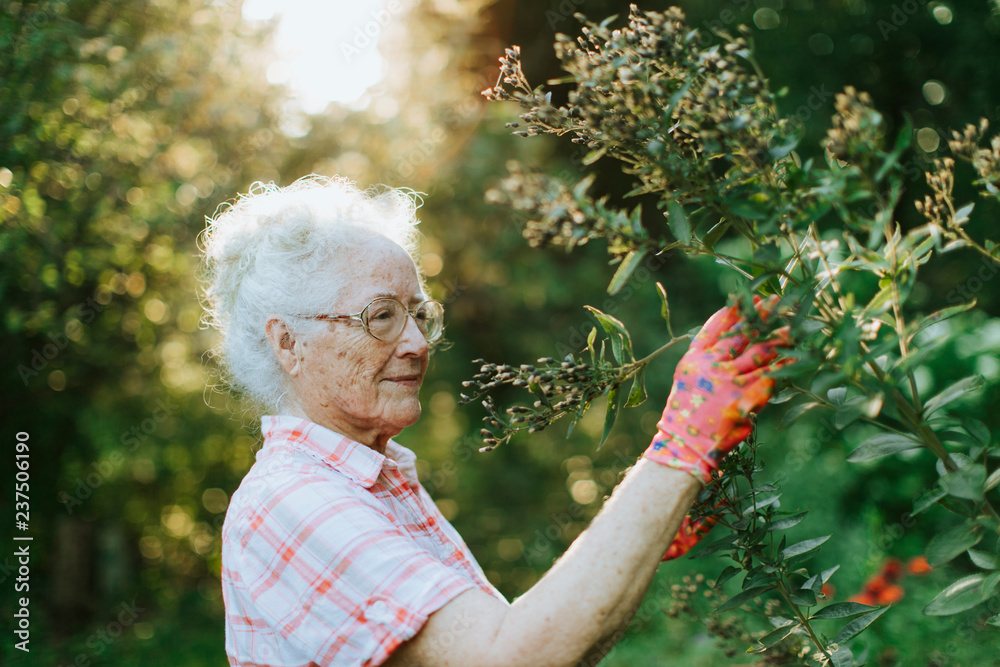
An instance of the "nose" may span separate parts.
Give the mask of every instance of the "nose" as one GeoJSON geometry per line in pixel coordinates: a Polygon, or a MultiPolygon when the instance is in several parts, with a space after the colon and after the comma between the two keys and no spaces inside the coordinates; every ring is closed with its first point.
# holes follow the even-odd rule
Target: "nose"
{"type": "Polygon", "coordinates": [[[396,352],[397,356],[423,357],[429,352],[429,344],[412,316],[407,312],[406,322],[403,331],[399,337],[396,352]]]}

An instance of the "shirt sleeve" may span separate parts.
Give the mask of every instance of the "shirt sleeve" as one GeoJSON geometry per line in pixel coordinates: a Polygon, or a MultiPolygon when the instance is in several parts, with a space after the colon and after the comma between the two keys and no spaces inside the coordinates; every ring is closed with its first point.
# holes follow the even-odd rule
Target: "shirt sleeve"
{"type": "Polygon", "coordinates": [[[243,533],[239,565],[250,602],[275,631],[302,651],[304,660],[322,665],[380,665],[402,643],[415,635],[434,611],[475,584],[441,562],[396,527],[384,508],[362,494],[343,493],[327,479],[299,480],[291,488],[272,488],[248,517],[248,530],[243,533]]]}

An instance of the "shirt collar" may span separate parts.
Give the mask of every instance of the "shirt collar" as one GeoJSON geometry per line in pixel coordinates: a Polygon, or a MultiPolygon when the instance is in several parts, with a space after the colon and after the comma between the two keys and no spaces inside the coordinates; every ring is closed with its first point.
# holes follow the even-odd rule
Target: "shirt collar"
{"type": "Polygon", "coordinates": [[[391,440],[387,443],[385,456],[367,446],[306,419],[285,415],[269,415],[262,417],[261,428],[264,438],[264,445],[258,457],[267,455],[271,449],[287,444],[297,451],[302,451],[343,474],[364,488],[370,488],[384,469],[397,469],[411,485],[417,485],[418,481],[415,464],[416,456],[411,450],[391,440]]]}

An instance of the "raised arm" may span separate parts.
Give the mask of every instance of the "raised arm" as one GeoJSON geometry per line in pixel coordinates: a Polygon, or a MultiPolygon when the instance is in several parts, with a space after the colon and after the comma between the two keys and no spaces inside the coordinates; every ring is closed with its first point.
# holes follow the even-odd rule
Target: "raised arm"
{"type": "MultiPolygon", "coordinates": [[[[594,646],[623,626],[641,600],[693,500],[718,466],[718,461],[749,433],[749,416],[769,400],[774,381],[764,374],[782,342],[777,340],[747,347],[747,339],[739,331],[741,321],[734,308],[726,308],[709,319],[678,366],[673,387],[652,444],[587,529],[534,587],[508,607],[480,591],[465,591],[434,613],[416,636],[397,649],[386,665],[436,667],[538,667],[576,665],[594,646]]],[[[757,304],[765,311],[774,301],[757,304]]]]}

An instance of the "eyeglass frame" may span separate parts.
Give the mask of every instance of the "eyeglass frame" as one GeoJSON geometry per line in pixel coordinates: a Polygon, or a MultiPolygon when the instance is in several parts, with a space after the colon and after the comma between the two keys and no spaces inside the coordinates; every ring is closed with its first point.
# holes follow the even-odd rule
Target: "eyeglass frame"
{"type": "Polygon", "coordinates": [[[358,321],[369,336],[381,342],[394,342],[401,337],[406,328],[405,322],[396,337],[391,340],[385,340],[377,337],[371,331],[364,315],[371,305],[377,301],[386,300],[394,301],[402,306],[408,317],[417,322],[413,312],[425,304],[430,303],[437,304],[441,311],[442,317],[442,328],[432,340],[423,335],[427,343],[434,343],[440,340],[443,334],[443,321],[444,305],[434,299],[424,299],[412,308],[407,308],[405,304],[394,297],[388,296],[379,296],[371,300],[359,313],[343,315],[325,314],[305,317],[308,319],[313,319],[323,321],[342,321],[347,320],[358,321]]]}

